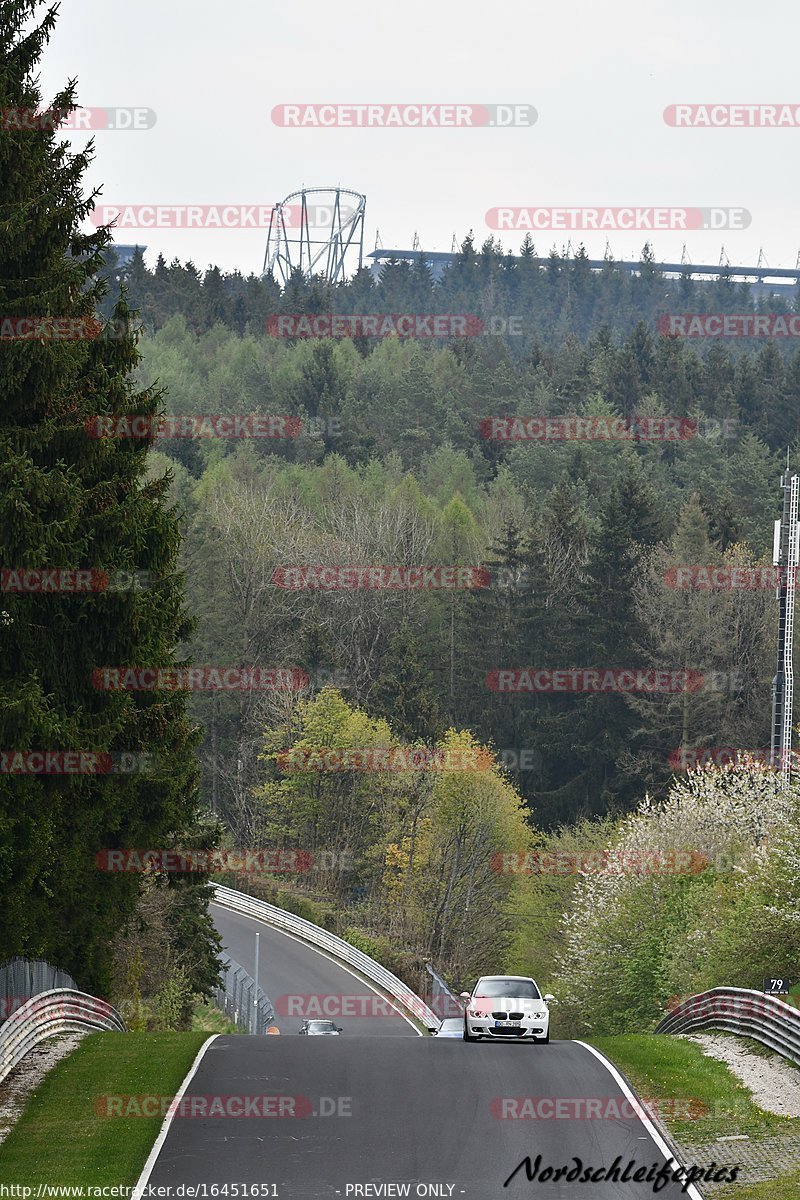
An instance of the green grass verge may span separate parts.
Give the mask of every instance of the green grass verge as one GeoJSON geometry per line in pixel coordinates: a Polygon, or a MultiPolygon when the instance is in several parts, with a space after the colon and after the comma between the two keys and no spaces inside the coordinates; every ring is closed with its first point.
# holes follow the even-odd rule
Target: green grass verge
{"type": "Polygon", "coordinates": [[[95,1109],[101,1097],[108,1094],[174,1096],[208,1034],[204,1032],[179,1033],[91,1033],[51,1071],[28,1102],[24,1112],[4,1143],[0,1144],[0,1177],[6,1184],[134,1185],[162,1124],[162,1117],[103,1117],[95,1109]]]}
{"type": "Polygon", "coordinates": [[[779,1180],[750,1184],[734,1184],[713,1193],[713,1200],[796,1200],[800,1195],[800,1172],[796,1172],[789,1175],[782,1176],[779,1180]]]}
{"type": "MultiPolygon", "coordinates": [[[[625,1035],[593,1039],[591,1043],[614,1063],[630,1081],[641,1098],[664,1102],[654,1109],[674,1139],[685,1149],[722,1137],[743,1133],[753,1141],[794,1131],[796,1121],[766,1112],[753,1103],[748,1089],[741,1084],[723,1062],[705,1056],[696,1044],[666,1035],[625,1035]],[[681,1102],[691,1106],[694,1119],[680,1119],[681,1102]]],[[[800,1195],[800,1171],[755,1184],[736,1183],[713,1191],[713,1200],[797,1200],[800,1195]]]]}
{"type": "Polygon", "coordinates": [[[667,1035],[624,1035],[594,1039],[591,1043],[617,1065],[629,1079],[641,1097],[663,1102],[656,1111],[671,1134],[681,1143],[704,1142],[723,1136],[745,1134],[752,1139],[789,1132],[795,1127],[792,1119],[767,1113],[753,1103],[750,1092],[721,1061],[705,1056],[694,1043],[667,1035]],[[690,1106],[688,1119],[681,1119],[686,1105],[690,1106]]]}

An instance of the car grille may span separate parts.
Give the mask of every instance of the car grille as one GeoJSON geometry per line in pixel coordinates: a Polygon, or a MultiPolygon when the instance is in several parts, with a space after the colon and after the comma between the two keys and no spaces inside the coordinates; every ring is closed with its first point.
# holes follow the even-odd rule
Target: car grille
{"type": "Polygon", "coordinates": [[[524,1020],[524,1013],[520,1012],[509,1012],[509,1019],[514,1020],[524,1020]]]}
{"type": "Polygon", "coordinates": [[[526,1031],[520,1027],[511,1027],[507,1026],[502,1028],[489,1027],[489,1033],[499,1036],[523,1036],[526,1031]]]}
{"type": "Polygon", "coordinates": [[[498,1020],[503,1020],[508,1019],[508,1014],[504,1011],[496,1011],[491,1014],[493,1019],[498,1020]]]}

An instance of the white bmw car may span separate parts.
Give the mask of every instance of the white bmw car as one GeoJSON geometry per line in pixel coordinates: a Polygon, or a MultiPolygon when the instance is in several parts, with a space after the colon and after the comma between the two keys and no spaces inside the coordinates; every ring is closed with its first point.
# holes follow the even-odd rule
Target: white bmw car
{"type": "Polygon", "coordinates": [[[543,1044],[549,1042],[549,1014],[548,1002],[555,999],[550,993],[542,996],[534,980],[530,977],[512,976],[486,976],[479,979],[472,993],[460,993],[466,1003],[463,1036],[465,1041],[475,1041],[479,1039],[529,1041],[543,1044]]]}

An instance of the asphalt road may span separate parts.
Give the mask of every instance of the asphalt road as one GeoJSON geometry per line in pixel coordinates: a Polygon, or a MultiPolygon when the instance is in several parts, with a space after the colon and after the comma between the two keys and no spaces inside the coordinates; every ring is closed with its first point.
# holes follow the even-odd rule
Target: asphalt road
{"type": "MultiPolygon", "coordinates": [[[[527,1196],[552,1200],[639,1200],[656,1195],[671,1200],[687,1194],[671,1181],[655,1192],[652,1181],[629,1179],[636,1169],[656,1172],[667,1157],[648,1126],[630,1108],[623,1089],[601,1059],[580,1043],[555,1040],[546,1046],[480,1043],[420,1037],[402,1017],[363,1016],[336,1019],[347,1031],[337,1039],[296,1037],[300,1019],[280,1017],[281,1037],[220,1036],[208,1046],[146,1174],[151,1188],[171,1188],[162,1196],[212,1200],[227,1183],[227,1196],[252,1197],[308,1198],[422,1196],[472,1200],[527,1196]],[[617,1179],[584,1181],[579,1177],[613,1167],[617,1159],[617,1179]],[[568,1169],[580,1178],[565,1180],[568,1169]]],[[[285,997],[361,997],[367,1005],[375,1002],[371,988],[340,965],[301,942],[213,905],[213,915],[229,953],[249,971],[253,970],[255,928],[260,930],[260,983],[280,1009],[286,1009],[285,997]]]]}
{"type": "Polygon", "coordinates": [[[417,1029],[364,981],[333,960],[305,944],[248,917],[231,912],[217,905],[211,905],[211,912],[227,953],[252,975],[254,970],[255,930],[259,930],[259,985],[272,1001],[277,1013],[276,1023],[283,1034],[296,1035],[305,1015],[333,1019],[344,1031],[343,1036],[417,1036],[417,1029]]]}
{"type": "MultiPolygon", "coordinates": [[[[604,1064],[578,1042],[552,1042],[547,1046],[474,1044],[431,1038],[320,1038],[218,1037],[205,1052],[183,1103],[209,1104],[208,1097],[235,1097],[240,1112],[247,1097],[262,1097],[258,1116],[175,1116],[148,1181],[155,1187],[205,1184],[207,1197],[213,1184],[263,1184],[259,1194],[288,1198],[424,1195],[483,1200],[528,1196],[558,1200],[638,1200],[656,1195],[649,1182],[529,1182],[522,1168],[505,1189],[503,1183],[528,1155],[533,1165],[540,1154],[539,1172],[581,1161],[583,1169],[609,1168],[617,1155],[621,1173],[631,1159],[637,1168],[664,1163],[664,1155],[636,1115],[582,1119],[499,1119],[503,1098],[565,1098],[568,1113],[577,1099],[616,1097],[621,1107],[625,1098],[604,1064]]],[[[671,1182],[657,1193],[664,1200],[677,1200],[681,1188],[671,1182]]]]}

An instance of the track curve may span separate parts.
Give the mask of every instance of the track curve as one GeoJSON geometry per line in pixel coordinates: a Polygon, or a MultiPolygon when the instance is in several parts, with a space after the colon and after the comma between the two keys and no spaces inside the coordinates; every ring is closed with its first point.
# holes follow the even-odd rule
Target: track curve
{"type": "Polygon", "coordinates": [[[227,952],[251,974],[254,970],[255,932],[259,931],[259,984],[275,1005],[277,1017],[276,1022],[282,1034],[296,1034],[305,1015],[332,1018],[342,1027],[345,1036],[418,1036],[418,1029],[397,1006],[384,999],[359,976],[331,957],[304,942],[252,918],[212,903],[210,910],[227,952]]]}

